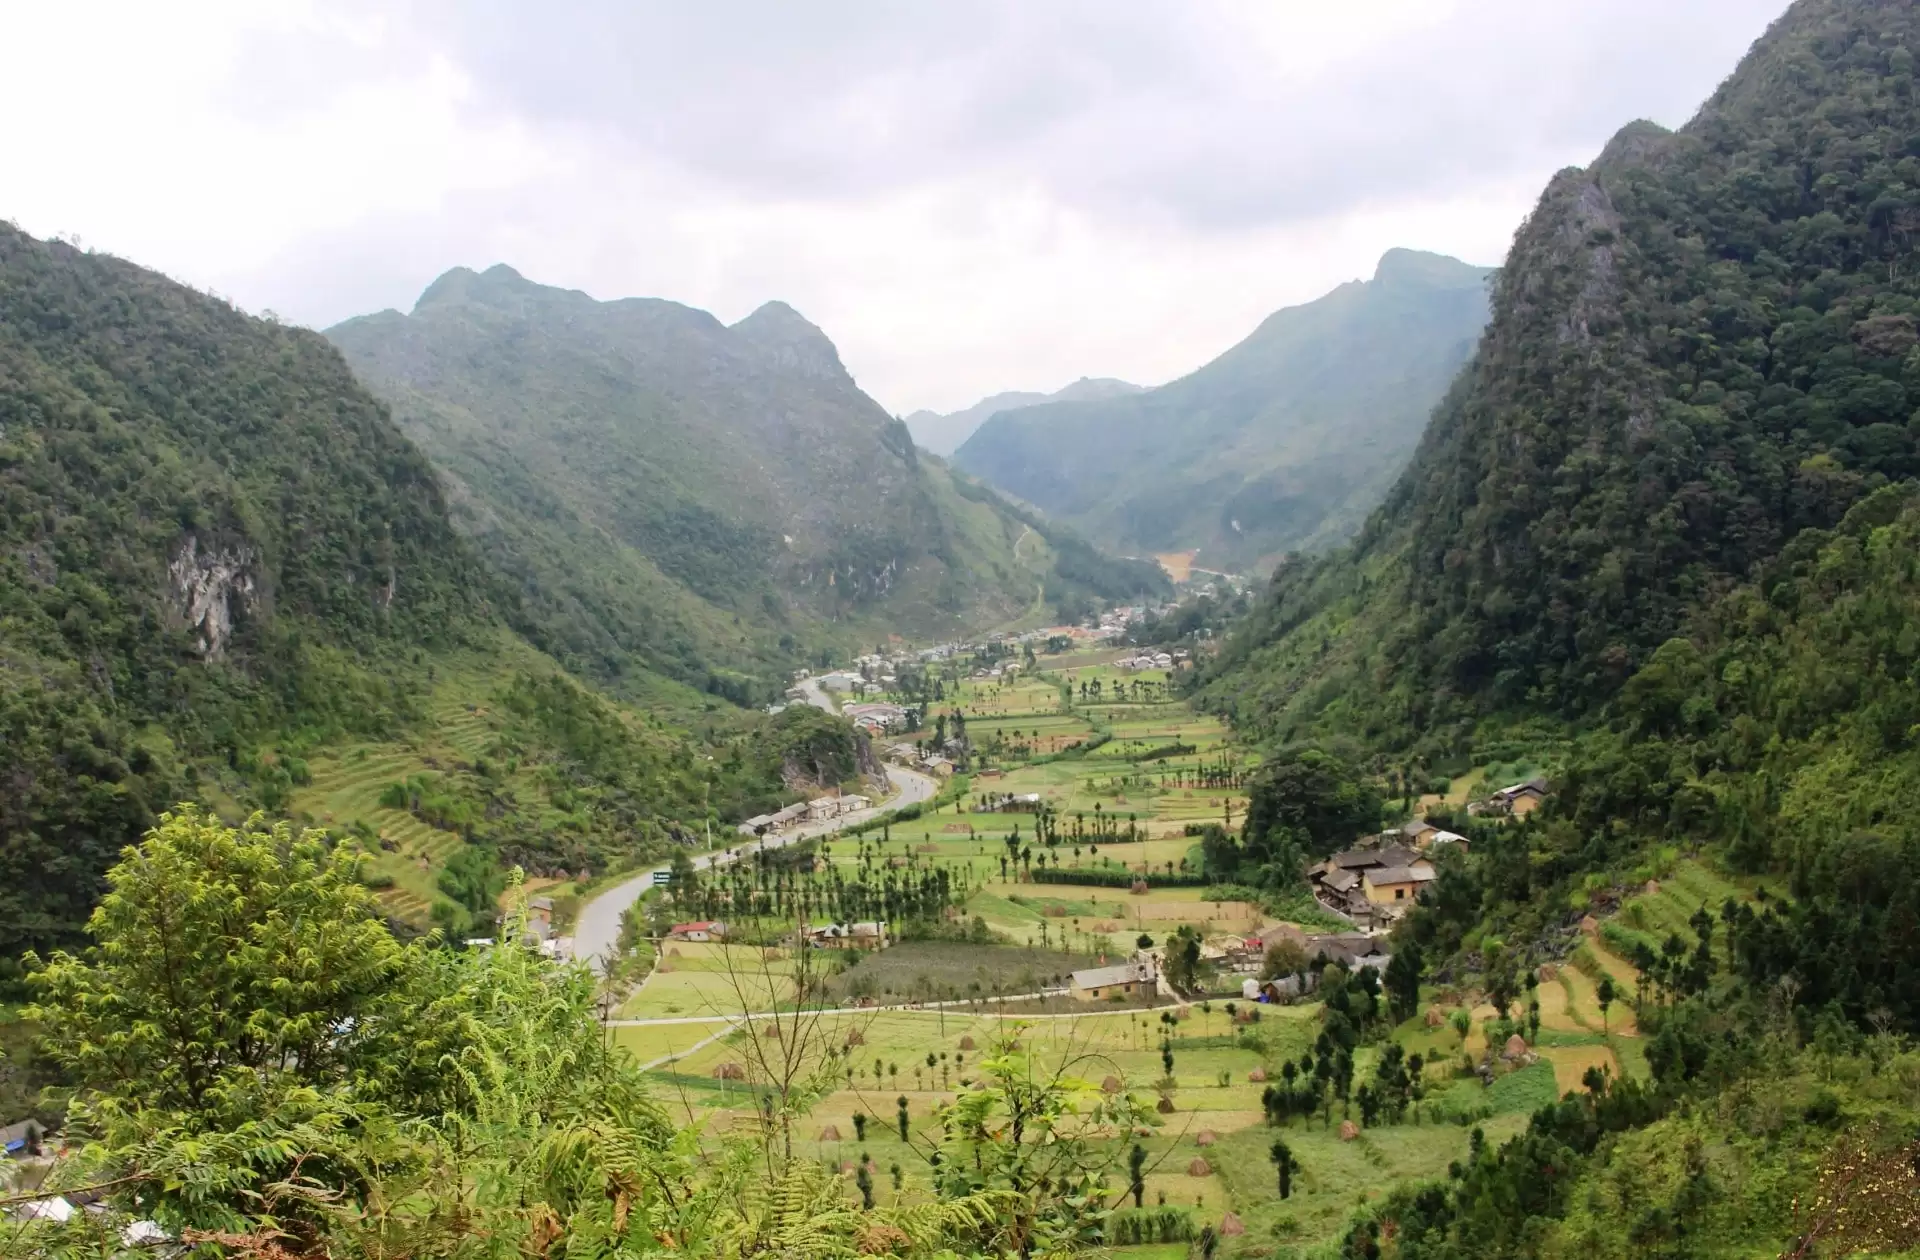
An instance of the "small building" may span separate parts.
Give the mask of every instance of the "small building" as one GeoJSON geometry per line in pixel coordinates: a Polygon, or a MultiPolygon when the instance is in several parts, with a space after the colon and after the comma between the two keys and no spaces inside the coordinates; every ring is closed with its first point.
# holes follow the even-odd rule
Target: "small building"
{"type": "Polygon", "coordinates": [[[1149,998],[1157,991],[1157,976],[1152,962],[1142,957],[1126,963],[1077,971],[1071,975],[1071,994],[1075,1000],[1084,1002],[1149,998]]]}
{"type": "Polygon", "coordinates": [[[870,799],[862,795],[852,794],[840,798],[841,808],[842,813],[864,810],[871,806],[870,799]]]}
{"type": "Polygon", "coordinates": [[[943,756],[935,755],[924,758],[920,763],[918,767],[938,778],[943,779],[951,777],[955,770],[954,762],[943,756]]]}
{"type": "Polygon", "coordinates": [[[1409,866],[1367,868],[1360,874],[1366,900],[1374,906],[1384,906],[1402,902],[1412,902],[1424,886],[1438,877],[1431,865],[1423,861],[1409,866]]]}
{"type": "Polygon", "coordinates": [[[537,944],[545,942],[552,934],[553,903],[550,898],[543,896],[536,896],[528,899],[525,934],[530,943],[537,944]]]}
{"type": "Polygon", "coordinates": [[[738,834],[746,836],[756,836],[761,835],[776,825],[776,819],[774,815],[764,814],[749,818],[738,824],[737,829],[738,834]]]}
{"type": "Polygon", "coordinates": [[[1530,813],[1542,803],[1547,793],[1546,780],[1537,778],[1504,788],[1493,794],[1492,800],[1512,816],[1523,817],[1530,813]]]}
{"type": "Polygon", "coordinates": [[[853,923],[832,923],[807,926],[805,930],[807,942],[816,948],[872,950],[884,948],[887,943],[887,928],[884,922],[864,921],[853,923]]]}
{"type": "Polygon", "coordinates": [[[805,803],[808,821],[820,821],[834,818],[841,812],[840,799],[835,797],[820,797],[805,803]]]}
{"type": "Polygon", "coordinates": [[[668,935],[670,939],[691,942],[705,942],[723,940],[726,932],[724,923],[720,921],[697,921],[673,925],[670,929],[668,935]]]}

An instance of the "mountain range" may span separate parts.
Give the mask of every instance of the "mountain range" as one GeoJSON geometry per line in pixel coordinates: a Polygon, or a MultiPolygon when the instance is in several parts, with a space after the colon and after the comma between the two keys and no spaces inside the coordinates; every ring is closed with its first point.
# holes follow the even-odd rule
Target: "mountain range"
{"type": "Polygon", "coordinates": [[[1277,311],[1243,341],[1186,377],[1149,390],[997,411],[955,453],[955,464],[1114,548],[1136,552],[1198,551],[1207,568],[1254,569],[1291,550],[1320,548],[1349,537],[1401,472],[1431,411],[1468,357],[1486,317],[1488,270],[1441,256],[1396,249],[1384,254],[1371,280],[1351,282],[1310,303],[1277,311]]]}
{"type": "Polygon", "coordinates": [[[1050,402],[1088,401],[1101,400],[1139,392],[1142,388],[1117,379],[1084,377],[1051,394],[1026,391],[1006,391],[992,395],[961,411],[943,414],[924,409],[905,416],[904,420],[919,447],[949,458],[984,422],[996,414],[1050,402]]]}
{"type": "Polygon", "coordinates": [[[430,285],[410,313],[388,311],[343,322],[326,333],[439,470],[458,526],[520,591],[529,634],[587,676],[614,681],[649,670],[740,700],[776,695],[790,666],[883,631],[935,636],[1010,620],[1042,601],[1126,596],[1154,589],[1162,579],[1145,564],[1056,572],[1050,547],[1014,549],[1032,528],[1000,508],[997,497],[959,489],[945,465],[921,457],[907,429],[858,388],[828,337],[788,306],[772,301],[731,327],[705,312],[657,298],[608,301],[532,282],[503,265],[480,272],[458,267],[430,285]]]}

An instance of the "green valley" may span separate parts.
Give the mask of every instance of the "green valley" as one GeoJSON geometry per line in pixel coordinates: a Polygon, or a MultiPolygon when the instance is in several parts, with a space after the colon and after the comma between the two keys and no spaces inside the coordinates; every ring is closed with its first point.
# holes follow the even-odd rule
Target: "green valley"
{"type": "MultiPolygon", "coordinates": [[[[446,270],[414,304],[308,332],[104,255],[0,225],[0,1260],[1760,1260],[1920,1259],[1920,5],[1890,0],[1794,0],[1683,126],[1628,122],[1583,166],[1524,176],[1541,193],[1497,271],[1394,248],[1370,278],[1279,313],[1205,368],[1153,390],[1102,380],[896,420],[853,379],[954,397],[924,366],[999,332],[1001,381],[1098,349],[1138,311],[1092,311],[1232,251],[1240,268],[1399,224],[1485,214],[1521,152],[1559,155],[1585,113],[1615,114],[1595,78],[1661,76],[1673,42],[1734,17],[1623,7],[1403,13],[1076,15],[874,14],[853,33],[829,14],[730,16],[721,95],[697,55],[702,15],[490,16],[515,93],[469,48],[382,23],[341,24],[362,81],[431,49],[430,124],[571,196],[593,154],[699,230],[666,238],[699,256],[608,285],[715,271],[716,306],[775,281],[846,327],[848,354],[780,301],[729,324],[691,306],[537,285],[509,267],[446,270]],[[1274,94],[1313,144],[1222,156],[1274,94]],[[1031,310],[1009,310],[990,255],[1032,266],[1031,310]],[[1434,145],[1498,114],[1501,133],[1468,152],[1434,145]],[[1478,82],[1420,77],[1472,47],[1478,82]],[[1092,300],[1044,291],[1097,271],[1092,300]]],[[[510,215],[434,251],[508,239],[567,274],[510,215]]]]}

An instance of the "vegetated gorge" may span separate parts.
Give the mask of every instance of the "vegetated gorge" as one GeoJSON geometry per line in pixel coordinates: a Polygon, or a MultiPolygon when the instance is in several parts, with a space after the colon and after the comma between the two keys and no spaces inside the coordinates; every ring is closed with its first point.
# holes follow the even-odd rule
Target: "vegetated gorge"
{"type": "Polygon", "coordinates": [[[732,326],[666,301],[598,302],[497,269],[446,274],[417,303],[317,334],[253,318],[129,264],[0,228],[0,701],[7,771],[0,797],[1,1255],[736,1256],[1758,1257],[1920,1253],[1920,642],[1920,119],[1910,4],[1798,0],[1682,130],[1628,124],[1589,167],[1556,175],[1496,273],[1395,251],[1373,279],[1287,313],[1183,383],[994,411],[947,466],[856,388],[825,334],[777,303],[732,326]],[[1101,491],[1024,485],[970,454],[1063,441],[1101,491]],[[1195,455],[1072,436],[1096,413],[1195,455]],[[1185,553],[1180,582],[1095,546],[1185,553]],[[1218,572],[1287,554],[1252,587],[1218,572]]]}

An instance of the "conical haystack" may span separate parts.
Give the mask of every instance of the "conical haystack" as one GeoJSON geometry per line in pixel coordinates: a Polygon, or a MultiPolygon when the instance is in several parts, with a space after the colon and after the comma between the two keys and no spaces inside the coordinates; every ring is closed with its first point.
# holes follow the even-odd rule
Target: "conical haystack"
{"type": "Polygon", "coordinates": [[[1187,1167],[1187,1175],[1198,1178],[1210,1176],[1213,1170],[1207,1160],[1203,1158],[1195,1157],[1187,1167]]]}

